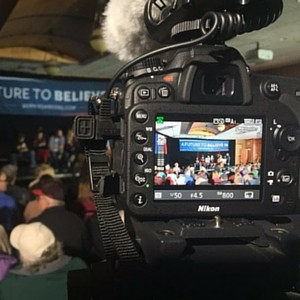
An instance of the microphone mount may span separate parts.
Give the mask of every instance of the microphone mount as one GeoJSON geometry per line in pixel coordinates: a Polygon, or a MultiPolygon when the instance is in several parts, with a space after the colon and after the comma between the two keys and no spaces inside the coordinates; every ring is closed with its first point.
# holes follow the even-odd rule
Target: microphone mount
{"type": "Polygon", "coordinates": [[[146,27],[152,39],[164,44],[172,44],[197,38],[206,34],[210,29],[213,22],[217,19],[218,25],[218,29],[215,34],[206,41],[208,44],[223,43],[239,34],[258,30],[271,24],[281,15],[283,8],[282,0],[186,0],[175,0],[171,1],[161,0],[148,0],[144,12],[144,19],[146,27]]]}

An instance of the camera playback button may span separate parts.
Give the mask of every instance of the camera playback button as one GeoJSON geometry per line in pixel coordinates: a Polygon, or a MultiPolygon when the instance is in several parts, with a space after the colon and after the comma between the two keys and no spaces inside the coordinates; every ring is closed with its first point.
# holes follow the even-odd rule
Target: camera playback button
{"type": "Polygon", "coordinates": [[[146,100],[150,98],[151,94],[151,92],[149,88],[147,87],[140,87],[137,92],[138,95],[141,99],[146,100]]]}

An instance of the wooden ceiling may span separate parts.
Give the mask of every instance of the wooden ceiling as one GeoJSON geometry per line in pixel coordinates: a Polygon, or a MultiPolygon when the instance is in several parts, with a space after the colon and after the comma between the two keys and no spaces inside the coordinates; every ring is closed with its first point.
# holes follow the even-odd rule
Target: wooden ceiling
{"type": "MultiPolygon", "coordinates": [[[[90,38],[94,23],[94,18],[99,0],[0,0],[0,70],[7,72],[46,75],[45,62],[54,60],[60,63],[60,72],[55,76],[103,78],[111,78],[116,71],[124,64],[113,55],[108,53],[102,55],[90,46],[90,38]]],[[[275,23],[264,29],[237,37],[226,43],[236,48],[244,55],[247,51],[255,48],[257,43],[263,48],[272,50],[275,58],[271,61],[263,61],[253,66],[253,70],[263,70],[272,69],[284,66],[300,65],[300,0],[284,0],[284,10],[282,15],[275,23]]]]}

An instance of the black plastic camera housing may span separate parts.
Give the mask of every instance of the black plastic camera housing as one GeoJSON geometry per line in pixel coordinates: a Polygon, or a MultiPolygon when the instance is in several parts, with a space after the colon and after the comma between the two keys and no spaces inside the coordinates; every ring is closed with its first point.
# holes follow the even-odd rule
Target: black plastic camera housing
{"type": "Polygon", "coordinates": [[[122,139],[116,143],[113,156],[116,160],[114,168],[121,175],[122,187],[120,195],[124,200],[129,212],[138,218],[160,218],[227,216],[262,216],[294,213],[298,211],[299,194],[300,104],[300,79],[252,74],[236,50],[222,46],[199,46],[166,53],[168,63],[163,69],[159,67],[147,68],[132,73],[124,89],[124,107],[120,110],[122,139]],[[195,185],[197,175],[193,169],[194,182],[189,184],[183,180],[184,170],[177,174],[177,184],[164,181],[156,176],[167,177],[166,167],[172,169],[174,163],[179,163],[179,167],[193,168],[193,162],[202,155],[223,156],[222,168],[217,163],[208,169],[204,165],[207,177],[211,177],[215,168],[224,175],[222,180],[217,183],[209,180],[203,184],[195,185]],[[258,168],[255,181],[239,183],[228,176],[241,165],[258,168]],[[231,159],[230,165],[226,164],[225,157],[228,152],[231,159]]]}

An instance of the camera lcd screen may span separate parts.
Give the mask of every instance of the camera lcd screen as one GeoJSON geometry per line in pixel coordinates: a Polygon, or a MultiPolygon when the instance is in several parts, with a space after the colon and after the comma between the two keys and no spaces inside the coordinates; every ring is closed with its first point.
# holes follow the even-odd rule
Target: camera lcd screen
{"type": "Polygon", "coordinates": [[[219,116],[200,115],[186,117],[179,115],[163,114],[165,115],[156,115],[154,145],[154,201],[171,200],[242,200],[255,201],[260,200],[261,188],[263,117],[219,116]]]}

